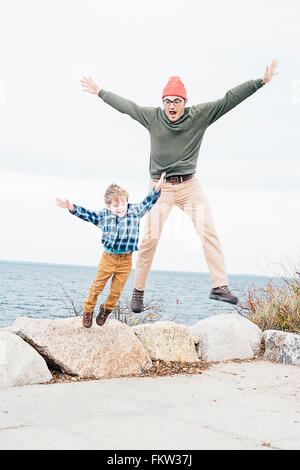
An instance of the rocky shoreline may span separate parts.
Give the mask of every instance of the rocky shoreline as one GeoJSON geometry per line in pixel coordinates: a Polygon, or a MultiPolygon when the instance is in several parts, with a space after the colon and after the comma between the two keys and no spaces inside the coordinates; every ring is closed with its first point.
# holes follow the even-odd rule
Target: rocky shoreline
{"type": "MultiPolygon", "coordinates": [[[[153,362],[150,369],[140,374],[140,377],[157,377],[181,375],[190,375],[201,374],[205,370],[209,368],[212,363],[200,361],[193,363],[171,362],[167,362],[158,360],[153,362]]],[[[65,374],[59,371],[49,369],[52,375],[52,379],[47,383],[59,383],[78,382],[96,380],[95,377],[89,377],[83,378],[65,374]]],[[[136,377],[135,375],[130,377],[136,377]]]]}
{"type": "Polygon", "coordinates": [[[155,377],[180,374],[200,374],[213,363],[234,360],[241,361],[254,359],[258,357],[277,362],[300,365],[300,335],[272,330],[262,331],[252,322],[237,314],[218,314],[200,321],[190,327],[170,321],[160,321],[131,327],[115,319],[109,320],[104,327],[100,328],[96,325],[89,329],[83,328],[79,316],[60,320],[38,320],[25,317],[19,317],[11,327],[0,329],[0,386],[14,386],[38,383],[62,383],[120,377],[155,377]]]}

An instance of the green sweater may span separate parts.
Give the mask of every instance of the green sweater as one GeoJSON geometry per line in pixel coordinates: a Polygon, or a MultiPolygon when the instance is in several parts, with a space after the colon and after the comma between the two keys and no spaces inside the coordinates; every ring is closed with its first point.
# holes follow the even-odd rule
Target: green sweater
{"type": "Polygon", "coordinates": [[[170,122],[163,110],[159,107],[141,107],[133,102],[108,91],[101,89],[98,95],[105,102],[122,113],[127,114],[145,127],[149,131],[151,144],[149,169],[151,178],[159,178],[162,172],[166,170],[166,176],[191,174],[196,172],[197,161],[202,140],[207,127],[255,92],[265,84],[261,79],[247,81],[227,91],[224,97],[217,100],[186,107],[181,118],[174,122],[170,122]]]}

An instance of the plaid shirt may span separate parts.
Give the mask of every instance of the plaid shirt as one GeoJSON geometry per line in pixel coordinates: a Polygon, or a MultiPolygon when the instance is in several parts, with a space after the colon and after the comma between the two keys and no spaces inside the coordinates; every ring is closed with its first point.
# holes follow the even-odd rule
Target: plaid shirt
{"type": "Polygon", "coordinates": [[[104,208],[97,212],[93,212],[74,204],[74,212],[69,211],[72,214],[88,222],[91,222],[102,230],[102,239],[101,241],[105,249],[111,253],[120,253],[138,250],[139,230],[140,220],[153,206],[161,195],[161,190],[157,193],[152,189],[141,203],[137,203],[133,204],[129,203],[127,209],[125,216],[121,217],[112,214],[111,210],[104,208]]]}

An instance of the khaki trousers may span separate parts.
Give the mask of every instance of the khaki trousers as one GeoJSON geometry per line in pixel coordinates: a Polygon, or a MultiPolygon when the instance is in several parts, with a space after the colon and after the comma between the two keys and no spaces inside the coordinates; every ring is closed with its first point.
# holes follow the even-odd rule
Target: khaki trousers
{"type": "Polygon", "coordinates": [[[111,284],[109,294],[104,303],[104,308],[111,310],[116,306],[122,291],[125,285],[132,268],[132,253],[115,255],[104,251],[99,263],[96,277],[90,288],[84,303],[84,312],[89,313],[93,313],[99,295],[103,290],[110,277],[112,276],[111,284]]]}
{"type": "Polygon", "coordinates": [[[152,262],[163,227],[170,212],[173,207],[177,206],[187,214],[191,219],[200,238],[210,275],[212,288],[224,285],[228,285],[228,281],[225,268],[225,263],[219,239],[216,233],[210,209],[205,195],[195,175],[193,178],[182,183],[177,184],[165,183],[162,185],[161,196],[151,210],[147,215],[145,230],[139,250],[137,261],[135,283],[135,288],[139,290],[144,290],[149,272],[151,268],[152,262]]]}

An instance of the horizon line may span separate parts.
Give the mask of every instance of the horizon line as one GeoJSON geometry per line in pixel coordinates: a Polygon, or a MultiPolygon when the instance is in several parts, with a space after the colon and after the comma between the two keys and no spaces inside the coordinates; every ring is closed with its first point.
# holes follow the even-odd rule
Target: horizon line
{"type": "MultiPolygon", "coordinates": [[[[43,261],[36,261],[16,260],[0,259],[0,263],[5,262],[11,263],[30,264],[37,264],[48,265],[59,266],[76,267],[80,267],[95,268],[98,264],[93,265],[79,264],[63,263],[59,263],[43,261]]],[[[181,273],[204,274],[209,276],[209,272],[195,271],[183,271],[177,270],[155,269],[150,270],[153,271],[158,272],[181,273]]],[[[256,276],[269,278],[280,277],[284,277],[281,275],[272,275],[262,274],[240,273],[228,273],[229,276],[256,276]]],[[[136,271],[133,268],[132,271],[136,271]]]]}

